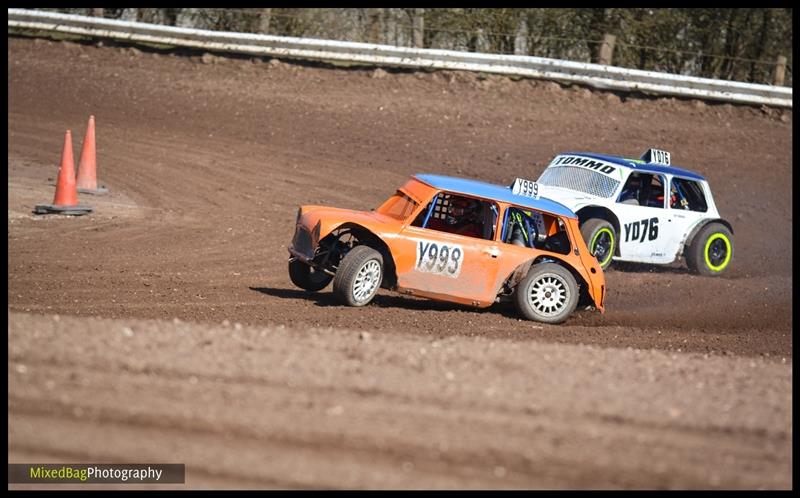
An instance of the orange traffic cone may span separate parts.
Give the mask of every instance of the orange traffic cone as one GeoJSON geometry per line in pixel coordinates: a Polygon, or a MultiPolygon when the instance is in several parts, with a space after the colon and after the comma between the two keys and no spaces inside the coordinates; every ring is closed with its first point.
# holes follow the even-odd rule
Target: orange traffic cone
{"type": "Polygon", "coordinates": [[[64,146],[62,152],[61,161],[53,204],[49,205],[37,205],[33,213],[40,214],[45,214],[54,213],[58,214],[79,215],[87,214],[92,211],[91,207],[83,205],[78,205],[77,192],[75,180],[74,165],[71,131],[67,129],[66,133],[64,146]]]}
{"type": "Polygon", "coordinates": [[[96,154],[95,131],[95,117],[92,115],[89,120],[83,144],[78,167],[77,180],[77,191],[82,193],[99,194],[109,193],[107,188],[97,186],[96,171],[96,154]]]}

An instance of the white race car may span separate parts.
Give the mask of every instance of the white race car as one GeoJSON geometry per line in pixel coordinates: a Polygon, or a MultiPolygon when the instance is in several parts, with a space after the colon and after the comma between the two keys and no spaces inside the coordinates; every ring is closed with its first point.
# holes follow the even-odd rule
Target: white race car
{"type": "Polygon", "coordinates": [[[670,165],[670,153],[650,148],[639,160],[591,153],[565,153],[556,156],[535,182],[516,179],[515,185],[532,191],[533,195],[552,199],[572,209],[579,217],[582,234],[589,249],[595,256],[604,270],[613,260],[660,264],[668,264],[683,257],[691,271],[706,275],[718,275],[728,268],[733,257],[733,229],[730,223],[720,217],[707,181],[702,175],[670,165]]]}

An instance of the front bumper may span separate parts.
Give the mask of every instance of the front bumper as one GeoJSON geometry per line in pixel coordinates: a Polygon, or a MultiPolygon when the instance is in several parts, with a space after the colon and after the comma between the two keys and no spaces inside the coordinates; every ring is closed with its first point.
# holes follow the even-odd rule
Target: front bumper
{"type": "Polygon", "coordinates": [[[303,225],[297,224],[295,232],[291,244],[288,249],[292,256],[307,261],[312,259],[315,251],[315,245],[313,241],[312,235],[303,225]]]}
{"type": "Polygon", "coordinates": [[[314,257],[319,244],[321,224],[318,222],[311,231],[303,222],[298,222],[296,227],[292,242],[288,249],[291,256],[302,260],[309,263],[314,257]]]}

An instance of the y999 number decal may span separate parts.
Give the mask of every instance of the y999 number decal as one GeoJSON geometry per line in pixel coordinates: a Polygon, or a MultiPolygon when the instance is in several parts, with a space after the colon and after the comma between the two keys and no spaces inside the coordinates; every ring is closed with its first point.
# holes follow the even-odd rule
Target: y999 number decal
{"type": "Polygon", "coordinates": [[[539,197],[539,187],[538,183],[530,180],[526,180],[521,178],[517,178],[512,186],[512,193],[516,195],[520,195],[538,199],[539,197]]]}
{"type": "Polygon", "coordinates": [[[464,256],[463,248],[459,245],[419,240],[416,249],[416,261],[415,270],[420,272],[433,273],[455,278],[459,275],[462,267],[464,256]]]}

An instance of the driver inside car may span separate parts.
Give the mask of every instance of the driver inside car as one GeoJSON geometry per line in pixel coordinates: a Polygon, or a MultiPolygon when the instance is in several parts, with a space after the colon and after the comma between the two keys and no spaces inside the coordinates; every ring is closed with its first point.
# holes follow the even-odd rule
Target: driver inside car
{"type": "Polygon", "coordinates": [[[462,197],[457,197],[452,199],[450,213],[447,215],[445,220],[448,226],[448,232],[474,237],[483,237],[483,225],[480,202],[474,199],[462,197]]]}
{"type": "Polygon", "coordinates": [[[639,205],[639,197],[642,185],[641,177],[637,173],[633,173],[628,180],[621,194],[618,202],[626,204],[632,204],[639,205]]]}

